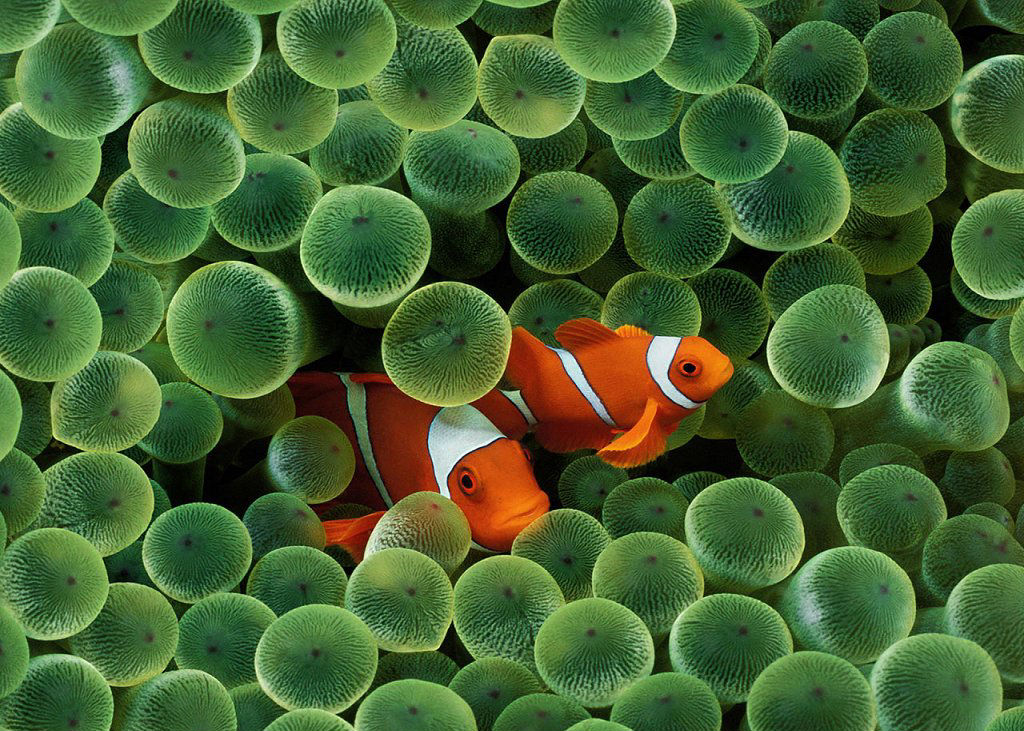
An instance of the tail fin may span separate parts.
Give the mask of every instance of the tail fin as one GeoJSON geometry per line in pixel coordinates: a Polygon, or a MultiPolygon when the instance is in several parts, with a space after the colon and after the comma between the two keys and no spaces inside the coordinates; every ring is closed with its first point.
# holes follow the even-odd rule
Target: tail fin
{"type": "Polygon", "coordinates": [[[517,389],[522,389],[536,377],[540,354],[545,350],[546,346],[525,328],[518,326],[513,329],[512,334],[511,346],[505,376],[511,386],[517,389]]]}
{"type": "Polygon", "coordinates": [[[372,531],[387,511],[378,511],[358,518],[344,519],[325,521],[323,525],[325,529],[327,545],[339,545],[348,551],[357,562],[362,560],[368,540],[372,531]]]}
{"type": "Polygon", "coordinates": [[[345,401],[345,390],[337,374],[328,372],[306,371],[301,371],[296,373],[288,380],[287,385],[295,403],[296,416],[301,416],[313,414],[331,418],[330,414],[324,411],[331,411],[331,405],[343,405],[345,401]]]}
{"type": "Polygon", "coordinates": [[[394,386],[393,382],[390,377],[385,374],[371,373],[356,373],[349,376],[351,382],[361,384],[378,384],[394,386]]]}

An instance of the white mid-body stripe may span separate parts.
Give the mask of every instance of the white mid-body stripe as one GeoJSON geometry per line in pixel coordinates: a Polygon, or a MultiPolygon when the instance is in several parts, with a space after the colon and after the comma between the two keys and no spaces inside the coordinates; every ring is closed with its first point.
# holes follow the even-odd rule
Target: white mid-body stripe
{"type": "Polygon", "coordinates": [[[348,411],[353,423],[359,449],[367,471],[377,488],[379,493],[385,504],[389,509],[394,503],[381,476],[374,453],[368,424],[366,390],[364,385],[352,382],[348,374],[337,373],[346,390],[348,411]]]}
{"type": "Polygon", "coordinates": [[[649,346],[646,356],[647,365],[650,375],[664,395],[670,400],[683,408],[696,410],[705,402],[697,402],[690,399],[677,388],[670,378],[670,372],[673,367],[676,351],[681,341],[680,337],[660,336],[655,336],[649,346]]]}
{"type": "MultiPolygon", "coordinates": [[[[451,495],[448,486],[448,476],[463,457],[472,452],[505,437],[484,414],[471,405],[441,408],[432,421],[428,430],[427,447],[439,493],[450,499],[451,495]]],[[[382,478],[373,449],[368,425],[366,387],[362,384],[352,382],[348,374],[337,373],[346,390],[347,407],[354,426],[357,444],[365,466],[387,508],[392,507],[394,503],[382,478]]],[[[472,541],[472,547],[490,554],[493,550],[472,541]]],[[[518,402],[510,397],[517,406],[521,403],[531,419],[532,413],[520,398],[518,402]]]]}
{"type": "Polygon", "coordinates": [[[567,375],[600,419],[610,427],[616,428],[617,424],[613,420],[599,396],[587,380],[579,363],[568,350],[546,346],[558,356],[567,375]]]}
{"type": "Polygon", "coordinates": [[[535,416],[523,397],[520,391],[502,391],[502,394],[509,399],[522,415],[527,424],[528,428],[536,426],[538,422],[535,416]]]}
{"type": "MultiPolygon", "coordinates": [[[[448,485],[448,477],[460,461],[467,455],[474,451],[505,437],[484,414],[470,404],[461,406],[442,408],[432,421],[428,431],[427,447],[434,473],[434,478],[441,495],[452,499],[448,485]]],[[[473,548],[486,553],[495,553],[495,551],[479,544],[474,540],[470,542],[473,548]]]]}
{"type": "Polygon", "coordinates": [[[434,476],[439,492],[446,497],[451,498],[448,482],[449,476],[459,462],[467,455],[500,439],[505,437],[482,412],[469,404],[460,406],[443,408],[436,414],[429,427],[427,439],[427,447],[433,470],[434,476]]]}

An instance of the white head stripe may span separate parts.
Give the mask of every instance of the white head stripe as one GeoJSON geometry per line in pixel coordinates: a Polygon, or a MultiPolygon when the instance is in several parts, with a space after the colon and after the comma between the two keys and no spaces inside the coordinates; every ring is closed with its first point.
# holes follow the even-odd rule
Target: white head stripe
{"type": "Polygon", "coordinates": [[[536,418],[532,411],[526,402],[520,391],[502,391],[503,395],[508,398],[521,414],[529,427],[533,427],[538,423],[536,418]]]}
{"type": "Polygon", "coordinates": [[[682,338],[665,336],[654,336],[649,346],[646,357],[647,365],[650,375],[664,395],[670,400],[683,408],[696,410],[705,402],[696,402],[690,399],[677,388],[670,378],[670,372],[674,365],[675,354],[682,338]]]}
{"type": "Polygon", "coordinates": [[[440,493],[446,497],[451,498],[448,482],[449,475],[461,459],[470,453],[503,438],[503,434],[476,408],[468,404],[462,406],[442,408],[435,416],[430,425],[427,438],[428,453],[431,460],[436,483],[440,493]]]}
{"type": "Polygon", "coordinates": [[[348,411],[353,422],[357,445],[367,470],[386,506],[391,507],[393,502],[380,473],[376,462],[369,430],[367,409],[366,390],[364,385],[352,382],[348,374],[342,373],[337,373],[346,390],[348,411]]]}
{"type": "Polygon", "coordinates": [[[613,428],[617,426],[598,395],[587,380],[579,363],[569,351],[548,346],[559,358],[567,375],[600,419],[609,426],[613,428]]]}

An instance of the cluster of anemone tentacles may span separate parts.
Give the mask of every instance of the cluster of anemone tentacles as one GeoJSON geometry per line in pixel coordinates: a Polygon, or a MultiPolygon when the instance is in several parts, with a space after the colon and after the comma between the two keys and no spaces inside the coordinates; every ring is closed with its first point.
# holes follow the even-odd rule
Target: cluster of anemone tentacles
{"type": "Polygon", "coordinates": [[[1008,0],[0,0],[0,730],[11,731],[391,731],[1024,731],[1024,445],[1024,4],[1008,0]],[[297,412],[287,381],[299,370],[385,372],[406,395],[435,406],[466,405],[503,383],[513,327],[523,327],[554,348],[559,324],[581,317],[676,337],[700,334],[734,361],[734,377],[676,431],[660,459],[627,472],[588,453],[536,453],[535,475],[555,507],[521,531],[508,556],[479,553],[463,510],[442,495],[418,492],[394,504],[372,531],[362,560],[328,543],[321,519],[363,518],[370,508],[345,500],[358,453],[337,423],[297,412]]]}

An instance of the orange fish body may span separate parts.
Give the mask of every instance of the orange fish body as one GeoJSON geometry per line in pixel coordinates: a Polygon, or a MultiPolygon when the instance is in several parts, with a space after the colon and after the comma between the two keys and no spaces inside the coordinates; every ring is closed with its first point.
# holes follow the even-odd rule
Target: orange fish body
{"type": "Polygon", "coordinates": [[[513,402],[496,391],[471,405],[442,408],[422,403],[402,393],[386,376],[301,372],[288,381],[296,403],[296,416],[315,414],[331,420],[341,428],[352,443],[356,459],[356,473],[342,497],[344,501],[364,504],[380,511],[363,518],[324,522],[329,544],[343,545],[359,555],[371,530],[387,508],[413,492],[434,491],[452,499],[467,516],[475,543],[486,550],[507,551],[520,530],[549,509],[549,500],[534,478],[530,453],[517,441],[526,431],[527,421],[513,402]]]}
{"type": "Polygon", "coordinates": [[[704,338],[653,336],[629,324],[614,331],[591,319],[581,318],[562,324],[554,334],[562,348],[551,348],[520,326],[514,329],[506,377],[515,387],[532,414],[539,444],[550,451],[566,453],[580,449],[595,449],[605,461],[625,468],[649,462],[664,453],[668,436],[674,432],[683,418],[700,408],[731,376],[734,368],[728,358],[704,338]]]}

